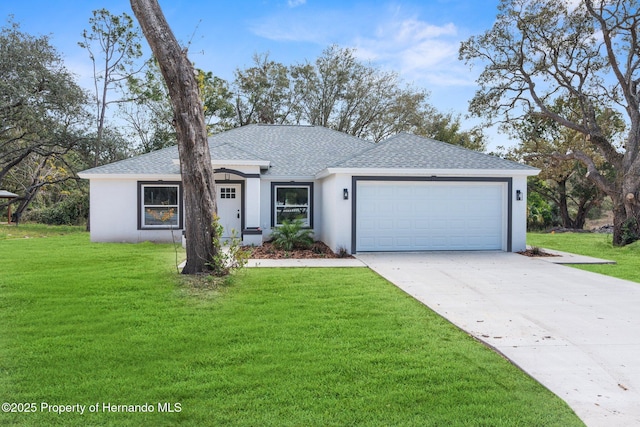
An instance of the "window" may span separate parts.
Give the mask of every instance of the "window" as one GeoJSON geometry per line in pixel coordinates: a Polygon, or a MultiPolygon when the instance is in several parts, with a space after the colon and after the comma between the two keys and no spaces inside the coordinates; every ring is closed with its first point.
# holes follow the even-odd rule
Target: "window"
{"type": "Polygon", "coordinates": [[[139,228],[143,229],[182,228],[182,212],[181,189],[180,183],[141,183],[139,185],[139,228]]]}
{"type": "Polygon", "coordinates": [[[273,223],[275,226],[280,225],[286,220],[292,221],[296,219],[300,219],[306,227],[312,227],[312,211],[313,187],[311,183],[307,184],[271,184],[274,198],[274,219],[273,223]]]}
{"type": "Polygon", "coordinates": [[[235,199],[236,197],[236,188],[232,187],[222,187],[219,189],[220,193],[220,198],[223,199],[235,199]]]}

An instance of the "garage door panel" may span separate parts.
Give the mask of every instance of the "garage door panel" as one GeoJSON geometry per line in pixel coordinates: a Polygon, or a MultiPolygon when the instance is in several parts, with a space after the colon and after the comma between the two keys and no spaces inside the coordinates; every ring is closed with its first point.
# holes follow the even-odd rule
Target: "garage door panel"
{"type": "Polygon", "coordinates": [[[429,225],[429,222],[426,220],[421,218],[414,221],[414,226],[415,230],[424,230],[428,229],[429,225]]]}
{"type": "Polygon", "coordinates": [[[506,231],[505,220],[506,182],[427,182],[423,181],[393,182],[360,181],[357,185],[356,216],[356,251],[448,250],[498,250],[503,249],[506,231]]]}

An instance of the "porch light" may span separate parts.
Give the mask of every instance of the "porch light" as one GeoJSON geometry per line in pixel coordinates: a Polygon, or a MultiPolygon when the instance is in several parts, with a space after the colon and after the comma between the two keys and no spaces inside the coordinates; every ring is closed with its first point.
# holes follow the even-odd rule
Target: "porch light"
{"type": "Polygon", "coordinates": [[[516,200],[521,201],[522,199],[522,194],[521,190],[516,190],[516,200]]]}
{"type": "Polygon", "coordinates": [[[344,200],[348,200],[349,196],[349,193],[347,188],[344,188],[343,191],[343,198],[344,200]]]}

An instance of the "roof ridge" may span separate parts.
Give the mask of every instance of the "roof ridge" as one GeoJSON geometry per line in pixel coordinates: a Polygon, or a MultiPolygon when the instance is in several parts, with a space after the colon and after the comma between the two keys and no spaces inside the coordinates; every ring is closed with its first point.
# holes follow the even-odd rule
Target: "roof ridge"
{"type": "Polygon", "coordinates": [[[331,165],[327,165],[327,167],[338,167],[342,164],[361,156],[368,152],[373,150],[377,148],[380,144],[384,142],[385,141],[382,141],[378,142],[372,142],[372,145],[369,147],[365,147],[363,150],[346,157],[339,160],[339,161],[335,162],[331,165]]]}

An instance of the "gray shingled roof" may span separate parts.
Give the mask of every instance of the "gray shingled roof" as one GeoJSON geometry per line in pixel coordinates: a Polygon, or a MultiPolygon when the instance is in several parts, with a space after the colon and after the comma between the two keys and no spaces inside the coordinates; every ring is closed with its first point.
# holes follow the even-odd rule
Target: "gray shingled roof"
{"type": "Polygon", "coordinates": [[[529,166],[447,143],[406,133],[400,133],[351,158],[332,166],[340,168],[387,168],[444,169],[481,169],[504,170],[532,170],[536,169],[529,166]]]}
{"type": "Polygon", "coordinates": [[[334,162],[349,158],[372,147],[373,143],[336,131],[327,128],[315,126],[263,125],[248,125],[215,135],[209,138],[210,147],[214,147],[226,143],[243,149],[264,160],[270,161],[270,168],[264,175],[283,176],[313,176],[334,162]]]}
{"type": "MultiPolygon", "coordinates": [[[[376,144],[340,132],[316,126],[262,125],[248,125],[215,135],[208,139],[212,158],[220,160],[269,161],[271,167],[262,174],[280,177],[312,177],[328,167],[351,168],[475,169],[530,170],[535,168],[430,139],[403,133],[376,144]]],[[[177,145],[153,152],[84,171],[85,174],[179,174],[177,145]]]]}
{"type": "Polygon", "coordinates": [[[180,174],[180,167],[172,161],[179,158],[177,146],[173,146],[149,153],[133,157],[123,160],[82,171],[83,174],[180,174]]]}

